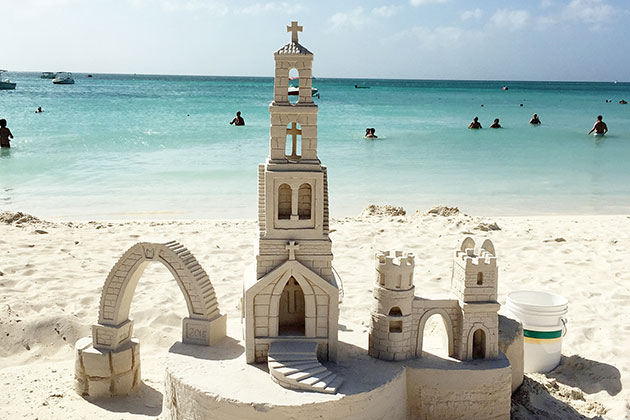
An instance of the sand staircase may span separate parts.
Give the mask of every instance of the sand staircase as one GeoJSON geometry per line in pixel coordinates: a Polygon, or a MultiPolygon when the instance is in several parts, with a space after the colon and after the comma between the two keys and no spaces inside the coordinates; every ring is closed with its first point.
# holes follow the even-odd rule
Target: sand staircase
{"type": "Polygon", "coordinates": [[[285,388],[315,392],[335,394],[344,380],[330,371],[317,361],[317,343],[302,341],[277,341],[270,344],[268,359],[268,367],[273,380],[285,388]]]}

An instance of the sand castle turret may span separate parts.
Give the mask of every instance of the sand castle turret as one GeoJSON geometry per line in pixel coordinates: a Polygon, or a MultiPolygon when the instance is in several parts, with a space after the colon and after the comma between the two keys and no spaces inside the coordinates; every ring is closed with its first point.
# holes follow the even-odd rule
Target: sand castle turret
{"type": "Polygon", "coordinates": [[[271,127],[269,155],[265,163],[258,166],[258,209],[259,231],[255,273],[244,280],[243,319],[247,363],[267,361],[274,343],[307,341],[315,344],[319,360],[334,360],[336,356],[338,319],[338,289],[331,265],[333,257],[329,235],[329,217],[326,167],[322,166],[317,154],[317,105],[313,103],[311,86],[313,54],[298,42],[298,34],[303,28],[293,21],[286,31],[291,33],[291,42],[274,52],[275,72],[273,100],[269,106],[271,127]],[[289,74],[292,69],[297,70],[299,77],[299,93],[295,104],[289,100],[289,74]]]}
{"type": "Polygon", "coordinates": [[[374,357],[389,360],[403,360],[413,356],[415,349],[411,342],[413,323],[412,313],[415,288],[413,284],[413,275],[415,262],[413,253],[393,252],[380,252],[376,254],[376,280],[373,291],[374,302],[371,314],[371,324],[369,338],[369,353],[374,357]]]}
{"type": "Polygon", "coordinates": [[[498,354],[498,311],[500,306],[497,300],[498,278],[498,270],[494,247],[490,239],[485,239],[481,244],[475,243],[474,239],[466,236],[459,249],[455,251],[453,262],[453,274],[451,284],[451,291],[458,298],[462,313],[462,324],[457,353],[461,360],[484,358],[495,358],[498,354]]]}

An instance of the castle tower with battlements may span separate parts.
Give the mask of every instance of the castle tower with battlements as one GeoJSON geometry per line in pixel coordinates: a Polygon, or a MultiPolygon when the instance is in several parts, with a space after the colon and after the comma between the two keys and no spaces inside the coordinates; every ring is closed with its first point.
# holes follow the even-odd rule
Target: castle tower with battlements
{"type": "Polygon", "coordinates": [[[451,283],[451,291],[457,298],[462,311],[462,325],[456,353],[460,360],[491,358],[496,358],[498,354],[498,311],[500,306],[497,300],[498,278],[498,270],[494,247],[491,241],[487,239],[480,244],[468,236],[462,243],[459,250],[456,250],[453,261],[453,273],[451,283]]]}
{"type": "Polygon", "coordinates": [[[275,72],[273,100],[269,106],[271,124],[269,154],[265,163],[258,166],[258,207],[259,235],[256,253],[255,278],[246,278],[243,307],[247,362],[266,361],[270,343],[280,339],[284,341],[307,340],[318,343],[319,359],[334,360],[336,355],[338,312],[338,289],[332,268],[332,245],[329,236],[328,197],[326,167],[322,166],[317,154],[317,106],[312,99],[312,72],[313,54],[298,42],[298,34],[303,28],[293,21],[286,31],[291,33],[291,42],[274,52],[275,72]],[[290,72],[297,69],[299,83],[297,101],[290,101],[290,72]]]}
{"type": "Polygon", "coordinates": [[[381,252],[376,255],[376,280],[373,290],[374,301],[371,313],[371,323],[369,337],[369,354],[374,357],[387,360],[404,360],[413,356],[415,351],[415,343],[412,343],[413,317],[413,305],[415,289],[413,282],[413,275],[415,263],[413,253],[393,252],[381,252]]]}

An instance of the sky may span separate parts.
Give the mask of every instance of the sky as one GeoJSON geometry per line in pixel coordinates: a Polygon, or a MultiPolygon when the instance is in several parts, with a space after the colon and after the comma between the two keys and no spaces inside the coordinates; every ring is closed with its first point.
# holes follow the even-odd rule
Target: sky
{"type": "Polygon", "coordinates": [[[291,40],[285,26],[296,19],[304,28],[299,42],[315,54],[314,73],[316,77],[438,79],[490,80],[535,80],[630,81],[630,0],[535,0],[523,1],[501,0],[416,0],[394,1],[383,0],[343,1],[318,0],[294,2],[251,0],[0,0],[0,68],[16,71],[59,71],[114,73],[259,76],[273,76],[273,52],[291,40]]]}

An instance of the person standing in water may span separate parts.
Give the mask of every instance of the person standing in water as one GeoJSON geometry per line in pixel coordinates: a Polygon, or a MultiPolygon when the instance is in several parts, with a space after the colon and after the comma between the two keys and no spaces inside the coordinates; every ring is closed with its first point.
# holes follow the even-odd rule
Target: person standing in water
{"type": "Polygon", "coordinates": [[[499,119],[497,119],[499,118],[495,119],[493,123],[490,127],[491,128],[501,128],[501,125],[499,123],[499,119]]]}
{"type": "Polygon", "coordinates": [[[587,135],[589,135],[595,131],[595,135],[597,135],[601,136],[607,133],[608,129],[606,123],[603,122],[603,116],[598,114],[597,119],[592,129],[589,131],[587,135]]]}
{"type": "Polygon", "coordinates": [[[533,116],[530,120],[529,124],[534,125],[540,125],[541,123],[540,119],[538,118],[537,114],[533,114],[533,116]]]}
{"type": "Polygon", "coordinates": [[[236,116],[230,123],[230,125],[235,124],[233,125],[240,126],[244,126],[245,124],[244,120],[241,116],[241,112],[239,111],[236,112],[236,116]]]}
{"type": "Polygon", "coordinates": [[[474,117],[473,121],[469,124],[468,128],[471,129],[481,129],[482,127],[481,123],[479,123],[478,118],[479,117],[474,117]]]}
{"type": "Polygon", "coordinates": [[[0,147],[3,148],[10,148],[10,140],[8,139],[13,139],[14,137],[9,129],[6,127],[7,123],[6,119],[0,119],[0,147]]]}

